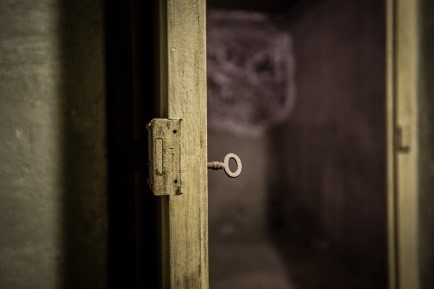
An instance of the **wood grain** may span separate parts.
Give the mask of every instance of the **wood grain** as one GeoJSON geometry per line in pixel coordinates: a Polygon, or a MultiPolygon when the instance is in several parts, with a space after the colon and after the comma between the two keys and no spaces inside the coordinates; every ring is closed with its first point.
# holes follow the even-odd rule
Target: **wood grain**
{"type": "Polygon", "coordinates": [[[181,164],[182,194],[162,197],[161,202],[163,248],[163,288],[199,288],[204,289],[209,287],[208,274],[208,210],[207,175],[207,142],[206,103],[206,63],[205,12],[206,6],[204,0],[160,0],[159,4],[160,40],[160,116],[172,119],[182,119],[181,154],[181,164]]]}
{"type": "Polygon", "coordinates": [[[389,229],[389,257],[390,289],[401,288],[419,288],[418,235],[418,210],[417,206],[418,196],[418,121],[417,96],[419,92],[418,55],[419,51],[418,44],[419,40],[418,33],[418,1],[398,0],[388,0],[388,7],[388,100],[388,109],[387,113],[388,129],[388,177],[389,229]],[[406,139],[399,139],[401,133],[406,139]],[[406,144],[401,148],[398,144],[406,144]],[[399,128],[400,134],[397,134],[399,128]]]}

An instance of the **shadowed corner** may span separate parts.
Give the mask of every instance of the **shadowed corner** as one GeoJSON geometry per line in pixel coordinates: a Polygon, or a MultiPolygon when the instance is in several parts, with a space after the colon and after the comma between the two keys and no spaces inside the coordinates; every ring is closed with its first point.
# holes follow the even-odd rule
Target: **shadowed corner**
{"type": "Polygon", "coordinates": [[[63,187],[61,235],[63,260],[60,275],[60,288],[147,288],[145,284],[155,288],[157,277],[156,271],[157,257],[156,241],[155,200],[146,185],[147,166],[145,123],[152,118],[154,87],[154,51],[148,40],[154,38],[154,2],[143,4],[136,0],[119,2],[82,0],[76,1],[63,0],[58,3],[60,13],[59,22],[61,77],[60,91],[62,122],[60,126],[62,133],[61,145],[63,170],[61,183],[63,187]]]}
{"type": "Polygon", "coordinates": [[[134,162],[133,158],[134,148],[133,131],[132,68],[131,1],[118,2],[114,1],[107,1],[105,5],[106,57],[107,116],[108,134],[109,184],[109,202],[108,261],[108,288],[135,288],[135,246],[134,233],[135,229],[134,200],[134,162]]]}
{"type": "Polygon", "coordinates": [[[107,136],[104,58],[104,20],[103,1],[80,0],[76,1],[64,1],[59,1],[59,15],[58,34],[60,38],[59,56],[61,73],[59,91],[61,110],[60,139],[62,171],[61,183],[64,189],[61,204],[62,219],[60,236],[63,260],[60,276],[60,288],[106,288],[107,260],[107,156],[106,138],[107,136]]]}
{"type": "Polygon", "coordinates": [[[157,244],[156,200],[145,182],[148,174],[147,143],[147,133],[144,125],[154,117],[155,73],[155,51],[152,43],[155,38],[155,1],[146,1],[133,0],[129,1],[105,1],[105,27],[107,108],[107,132],[109,183],[108,198],[109,227],[108,232],[108,288],[157,288],[158,268],[157,244]]]}

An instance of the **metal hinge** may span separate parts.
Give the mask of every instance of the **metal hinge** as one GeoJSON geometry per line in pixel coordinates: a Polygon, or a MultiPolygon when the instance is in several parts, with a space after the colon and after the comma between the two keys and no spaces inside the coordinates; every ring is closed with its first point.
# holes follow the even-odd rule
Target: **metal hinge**
{"type": "Polygon", "coordinates": [[[149,166],[149,177],[148,181],[152,191],[155,196],[173,195],[177,195],[181,194],[181,123],[181,119],[167,119],[157,118],[150,121],[147,126],[148,132],[148,144],[149,166]]]}
{"type": "Polygon", "coordinates": [[[399,152],[403,153],[407,153],[410,151],[411,137],[411,129],[410,125],[398,125],[396,129],[396,147],[399,152]]]}

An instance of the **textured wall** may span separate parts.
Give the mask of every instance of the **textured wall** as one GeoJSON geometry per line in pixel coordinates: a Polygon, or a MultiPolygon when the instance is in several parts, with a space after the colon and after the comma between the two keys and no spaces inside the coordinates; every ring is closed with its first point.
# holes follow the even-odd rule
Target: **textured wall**
{"type": "Polygon", "coordinates": [[[20,0],[6,0],[0,2],[0,228],[0,288],[103,288],[105,284],[106,242],[106,196],[104,71],[102,1],[20,0]]]}
{"type": "Polygon", "coordinates": [[[226,10],[210,10],[207,16],[207,51],[208,83],[208,106],[212,107],[208,113],[208,124],[210,128],[228,130],[242,134],[261,134],[263,130],[289,116],[295,101],[294,66],[294,59],[292,51],[292,40],[289,32],[277,28],[273,23],[273,17],[263,13],[236,11],[230,12],[226,10]]]}

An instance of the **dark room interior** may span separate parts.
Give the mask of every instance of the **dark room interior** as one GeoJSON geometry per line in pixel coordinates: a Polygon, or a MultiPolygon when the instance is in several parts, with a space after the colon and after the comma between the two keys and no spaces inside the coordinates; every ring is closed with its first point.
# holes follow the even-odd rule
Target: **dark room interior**
{"type": "Polygon", "coordinates": [[[233,151],[239,154],[244,163],[242,175],[235,181],[227,178],[223,175],[210,172],[210,277],[212,288],[386,288],[386,234],[385,157],[384,121],[385,99],[385,43],[385,6],[381,1],[332,1],[281,3],[272,0],[269,6],[264,2],[224,1],[210,1],[208,12],[208,98],[209,150],[210,159],[222,158],[226,152],[233,151]],[[269,80],[278,78],[282,74],[283,82],[269,80]],[[269,111],[262,111],[267,104],[269,111]]]}

